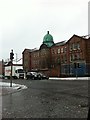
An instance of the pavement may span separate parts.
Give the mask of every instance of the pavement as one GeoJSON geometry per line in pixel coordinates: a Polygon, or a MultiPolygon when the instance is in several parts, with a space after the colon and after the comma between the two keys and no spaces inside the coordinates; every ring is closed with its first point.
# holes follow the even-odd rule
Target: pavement
{"type": "Polygon", "coordinates": [[[12,87],[10,87],[10,83],[5,82],[1,81],[0,82],[0,96],[10,94],[16,92],[20,90],[28,88],[26,86],[24,85],[23,85],[12,83],[12,87]]]}
{"type": "Polygon", "coordinates": [[[68,77],[64,78],[56,77],[50,77],[49,80],[90,80],[90,77],[68,77]]]}

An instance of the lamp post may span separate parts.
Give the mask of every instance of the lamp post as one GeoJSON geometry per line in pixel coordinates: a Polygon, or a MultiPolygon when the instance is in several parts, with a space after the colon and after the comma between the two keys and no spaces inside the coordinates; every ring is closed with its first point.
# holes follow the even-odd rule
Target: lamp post
{"type": "Polygon", "coordinates": [[[12,87],[12,70],[13,64],[14,54],[12,49],[10,55],[11,65],[11,69],[10,82],[10,87],[12,87]]]}

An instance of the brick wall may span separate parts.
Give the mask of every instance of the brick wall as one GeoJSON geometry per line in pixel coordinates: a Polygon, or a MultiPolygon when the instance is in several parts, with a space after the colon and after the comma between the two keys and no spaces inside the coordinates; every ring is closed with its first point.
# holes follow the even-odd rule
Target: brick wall
{"type": "Polygon", "coordinates": [[[30,69],[31,65],[31,60],[30,49],[25,49],[22,54],[23,58],[23,67],[26,72],[30,70],[31,68],[30,69]]]}

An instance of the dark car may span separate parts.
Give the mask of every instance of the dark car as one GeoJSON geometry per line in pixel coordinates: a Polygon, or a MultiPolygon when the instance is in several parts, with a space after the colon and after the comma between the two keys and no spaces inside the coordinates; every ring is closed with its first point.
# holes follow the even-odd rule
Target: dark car
{"type": "Polygon", "coordinates": [[[38,79],[38,74],[35,72],[29,72],[26,74],[26,78],[29,79],[34,79],[32,80],[38,79]]]}
{"type": "Polygon", "coordinates": [[[50,78],[42,73],[38,73],[38,79],[48,79],[50,78]]]}
{"type": "Polygon", "coordinates": [[[41,73],[37,72],[28,72],[26,75],[27,80],[28,79],[39,80],[44,79],[48,79],[49,77],[41,73]]]}

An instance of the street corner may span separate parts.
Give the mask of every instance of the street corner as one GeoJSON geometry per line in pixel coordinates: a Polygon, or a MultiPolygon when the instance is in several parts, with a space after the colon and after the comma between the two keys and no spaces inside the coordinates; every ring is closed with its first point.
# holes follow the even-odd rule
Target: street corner
{"type": "Polygon", "coordinates": [[[7,83],[4,82],[0,83],[0,96],[6,95],[9,94],[20,91],[20,90],[28,88],[24,85],[16,84],[12,83],[12,87],[10,87],[10,83],[7,83]]]}

